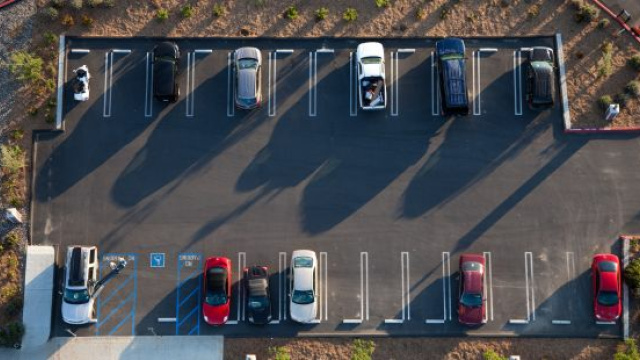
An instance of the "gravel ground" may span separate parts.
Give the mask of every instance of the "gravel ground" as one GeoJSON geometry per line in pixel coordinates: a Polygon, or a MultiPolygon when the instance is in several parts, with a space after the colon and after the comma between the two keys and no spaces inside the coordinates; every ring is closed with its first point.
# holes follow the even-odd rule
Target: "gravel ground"
{"type": "Polygon", "coordinates": [[[13,51],[26,49],[31,39],[33,24],[33,16],[36,12],[36,0],[22,0],[7,7],[0,9],[0,65],[0,106],[0,135],[3,134],[9,120],[13,104],[16,100],[18,96],[19,84],[11,80],[8,68],[4,65],[8,62],[9,56],[13,51]]]}

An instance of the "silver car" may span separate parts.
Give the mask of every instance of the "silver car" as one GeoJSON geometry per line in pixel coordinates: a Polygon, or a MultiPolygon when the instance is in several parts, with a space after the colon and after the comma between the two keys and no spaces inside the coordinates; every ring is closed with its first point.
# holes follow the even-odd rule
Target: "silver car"
{"type": "Polygon", "coordinates": [[[243,47],[238,49],[234,53],[233,63],[234,75],[234,98],[236,107],[243,109],[252,109],[260,106],[262,101],[261,84],[261,65],[262,63],[260,50],[254,47],[243,47]]]}

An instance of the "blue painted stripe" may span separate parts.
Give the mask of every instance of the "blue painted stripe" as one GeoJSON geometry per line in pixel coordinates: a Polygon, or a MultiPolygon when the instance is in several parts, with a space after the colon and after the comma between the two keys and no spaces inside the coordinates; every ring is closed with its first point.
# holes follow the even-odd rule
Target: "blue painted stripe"
{"type": "Polygon", "coordinates": [[[199,289],[196,288],[187,296],[180,302],[179,307],[180,307],[196,293],[199,292],[199,289]]]}
{"type": "Polygon", "coordinates": [[[198,307],[194,307],[182,320],[182,321],[179,322],[178,326],[180,326],[198,310],[198,307]]]}
{"type": "Polygon", "coordinates": [[[102,322],[98,323],[100,325],[104,324],[105,322],[109,320],[110,317],[114,314],[125,304],[129,302],[134,296],[134,294],[131,294],[121,302],[120,303],[116,308],[112,310],[102,322]]]}
{"type": "Polygon", "coordinates": [[[131,313],[125,317],[121,320],[119,324],[118,324],[110,331],[108,335],[111,335],[119,329],[129,317],[132,317],[132,323],[133,321],[134,323],[133,318],[131,313]]]}
{"type": "Polygon", "coordinates": [[[199,332],[200,326],[200,320],[202,316],[199,315],[202,314],[201,309],[201,300],[199,299],[202,299],[201,290],[201,286],[202,282],[200,281],[198,281],[198,297],[197,306],[199,316],[198,314],[197,318],[198,320],[197,323],[197,332],[199,336],[200,334],[200,330],[199,332]]]}
{"type": "Polygon", "coordinates": [[[137,267],[138,263],[137,261],[137,257],[134,257],[134,276],[135,274],[134,283],[134,296],[132,309],[131,336],[135,335],[135,322],[136,314],[137,296],[138,292],[137,275],[137,267]]]}
{"type": "Polygon", "coordinates": [[[132,274],[113,291],[103,300],[103,305],[107,303],[114,295],[118,294],[127,283],[133,278],[134,278],[135,274],[132,274]]]}
{"type": "MultiPolygon", "coordinates": [[[[182,261],[178,261],[178,267],[177,272],[178,272],[177,276],[176,297],[176,310],[175,315],[176,313],[176,319],[179,319],[179,306],[178,306],[180,299],[180,284],[181,280],[180,276],[182,264],[182,261]]],[[[176,322],[176,327],[175,325],[176,335],[179,335],[179,326],[177,320],[176,322]]],[[[180,254],[178,254],[178,259],[180,258],[180,254]]]]}
{"type": "Polygon", "coordinates": [[[197,326],[191,329],[191,330],[188,334],[188,335],[192,335],[195,329],[196,330],[198,331],[198,335],[199,333],[199,326],[197,326]]]}

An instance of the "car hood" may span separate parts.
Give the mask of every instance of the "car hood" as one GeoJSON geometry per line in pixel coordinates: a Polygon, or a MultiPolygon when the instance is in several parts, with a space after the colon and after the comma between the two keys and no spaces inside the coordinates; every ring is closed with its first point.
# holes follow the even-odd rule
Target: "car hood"
{"type": "Polygon", "coordinates": [[[304,323],[309,323],[315,319],[317,310],[316,309],[316,302],[309,304],[297,304],[293,302],[290,302],[290,311],[291,319],[297,322],[304,323]]]}
{"type": "Polygon", "coordinates": [[[228,319],[230,311],[229,301],[225,304],[216,306],[212,306],[206,303],[203,303],[203,315],[207,318],[206,323],[213,325],[221,325],[225,323],[228,319]]]}
{"type": "Polygon", "coordinates": [[[382,76],[382,68],[383,64],[363,64],[362,66],[363,70],[363,74],[361,74],[365,77],[378,77],[382,76]]]}
{"type": "Polygon", "coordinates": [[[596,302],[595,309],[595,313],[597,321],[614,321],[618,319],[621,313],[621,308],[620,304],[612,306],[605,306],[600,304],[596,302]]]}
{"type": "Polygon", "coordinates": [[[473,307],[459,306],[459,322],[470,325],[479,324],[483,323],[483,307],[479,306],[477,307],[473,307]]]}
{"type": "Polygon", "coordinates": [[[249,316],[253,317],[253,322],[257,324],[264,324],[268,323],[271,319],[270,320],[271,315],[270,308],[268,307],[263,308],[265,309],[250,309],[248,312],[249,316]]]}
{"type": "Polygon", "coordinates": [[[83,304],[70,304],[64,301],[62,303],[62,313],[63,321],[70,324],[84,324],[92,322],[91,315],[92,310],[93,306],[93,299],[88,302],[83,304]]]}

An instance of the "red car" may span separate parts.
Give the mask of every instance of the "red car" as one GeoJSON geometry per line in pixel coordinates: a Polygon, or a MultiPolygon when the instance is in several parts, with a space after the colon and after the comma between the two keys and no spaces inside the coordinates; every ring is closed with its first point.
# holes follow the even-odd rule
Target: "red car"
{"type": "Polygon", "coordinates": [[[485,274],[485,260],[483,256],[478,254],[461,254],[459,264],[460,283],[459,296],[458,319],[460,323],[467,325],[479,325],[485,323],[486,307],[486,299],[484,286],[485,274]]]}
{"type": "Polygon", "coordinates": [[[228,258],[220,257],[211,257],[206,260],[203,277],[204,281],[204,291],[205,297],[203,305],[203,314],[205,322],[211,325],[223,325],[228,319],[230,311],[231,289],[232,279],[231,262],[228,258]]]}
{"type": "Polygon", "coordinates": [[[591,269],[593,295],[594,311],[595,316],[598,321],[615,321],[620,317],[622,309],[621,300],[621,275],[619,258],[615,255],[611,254],[596,254],[593,258],[591,269]]]}

